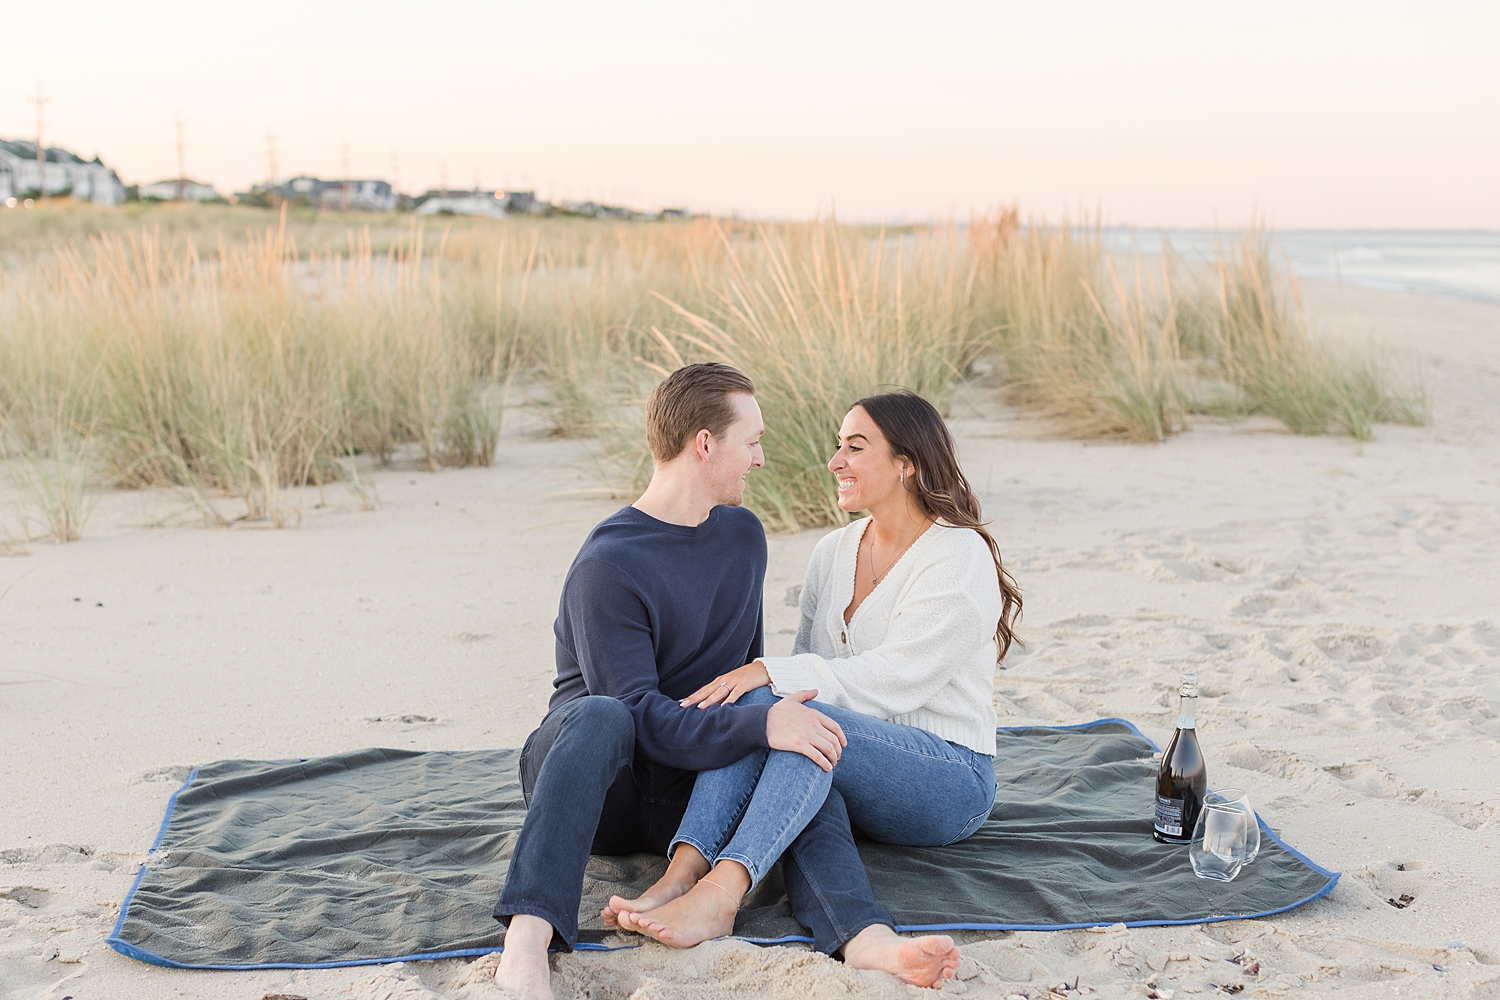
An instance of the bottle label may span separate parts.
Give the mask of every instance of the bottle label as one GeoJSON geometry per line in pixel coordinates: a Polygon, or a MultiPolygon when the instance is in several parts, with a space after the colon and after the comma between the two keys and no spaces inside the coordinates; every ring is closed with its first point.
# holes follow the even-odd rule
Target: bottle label
{"type": "Polygon", "coordinates": [[[1182,823],[1184,800],[1168,798],[1157,795],[1154,819],[1154,826],[1157,831],[1167,836],[1179,837],[1183,836],[1182,823]]]}

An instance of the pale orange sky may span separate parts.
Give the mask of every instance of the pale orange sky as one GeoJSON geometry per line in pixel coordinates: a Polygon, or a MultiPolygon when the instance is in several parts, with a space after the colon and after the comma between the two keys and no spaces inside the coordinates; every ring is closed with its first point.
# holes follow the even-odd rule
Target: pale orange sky
{"type": "Polygon", "coordinates": [[[0,72],[0,137],[32,137],[34,84],[46,86],[47,142],[106,159],[129,184],[175,176],[175,115],[185,117],[188,173],[232,192],[268,176],[267,131],[275,132],[280,174],[341,175],[341,145],[347,141],[353,175],[391,178],[397,163],[404,190],[448,186],[536,187],[542,195],[776,217],[803,217],[835,208],[842,218],[895,221],[966,215],[972,208],[1012,201],[1050,217],[1102,208],[1108,222],[1144,226],[1238,225],[1255,213],[1279,228],[1500,228],[1500,5],[1492,3],[1088,3],[464,4],[155,3],[146,7],[80,0],[66,5],[9,4],[0,72]]]}

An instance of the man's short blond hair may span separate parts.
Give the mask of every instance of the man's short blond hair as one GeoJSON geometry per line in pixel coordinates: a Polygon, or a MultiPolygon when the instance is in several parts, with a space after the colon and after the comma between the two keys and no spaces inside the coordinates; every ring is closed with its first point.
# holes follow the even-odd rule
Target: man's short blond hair
{"type": "Polygon", "coordinates": [[[721,436],[734,421],[736,413],[728,397],[736,392],[754,396],[755,388],[753,381],[735,367],[720,363],[699,363],[680,368],[673,372],[652,391],[646,403],[646,425],[648,445],[655,460],[662,464],[676,458],[699,431],[706,429],[715,437],[721,436]]]}

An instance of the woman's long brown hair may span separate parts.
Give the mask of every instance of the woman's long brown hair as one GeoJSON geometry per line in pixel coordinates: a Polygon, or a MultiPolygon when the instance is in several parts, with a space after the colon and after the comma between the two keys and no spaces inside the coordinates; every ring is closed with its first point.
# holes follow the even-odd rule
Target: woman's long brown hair
{"type": "Polygon", "coordinates": [[[1023,602],[1020,590],[1002,562],[999,547],[981,519],[981,507],[958,462],[954,442],[943,417],[931,403],[916,393],[904,390],[865,397],[850,406],[863,408],[885,436],[893,456],[910,460],[916,473],[907,479],[907,489],[914,494],[923,512],[929,517],[978,532],[989,547],[997,574],[1003,604],[995,635],[999,651],[996,662],[1003,661],[1013,643],[1021,643],[1013,628],[1020,620],[1023,602]]]}

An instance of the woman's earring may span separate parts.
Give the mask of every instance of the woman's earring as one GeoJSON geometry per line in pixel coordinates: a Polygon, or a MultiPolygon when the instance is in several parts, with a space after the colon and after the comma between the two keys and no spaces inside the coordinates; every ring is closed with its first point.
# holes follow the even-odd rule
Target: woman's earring
{"type": "Polygon", "coordinates": [[[904,470],[900,475],[900,482],[904,484],[904,482],[907,476],[906,472],[904,470]]]}

